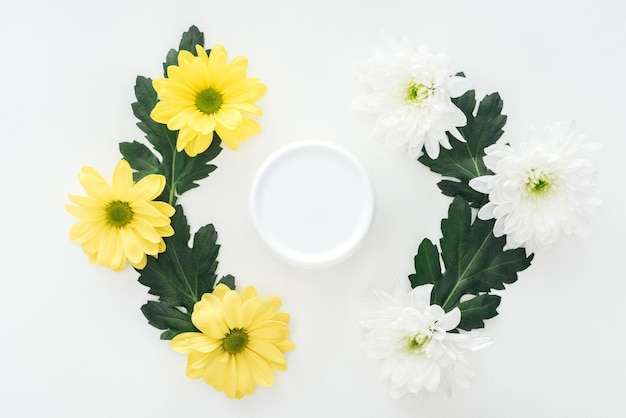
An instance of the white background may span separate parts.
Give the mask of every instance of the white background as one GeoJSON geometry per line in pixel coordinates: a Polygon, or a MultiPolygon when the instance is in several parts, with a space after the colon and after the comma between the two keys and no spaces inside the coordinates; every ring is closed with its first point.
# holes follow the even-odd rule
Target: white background
{"type": "Polygon", "coordinates": [[[118,1],[57,1],[3,2],[0,11],[2,166],[0,313],[2,319],[0,369],[0,415],[4,417],[341,417],[626,417],[623,395],[626,370],[624,320],[624,172],[626,153],[622,124],[626,115],[626,45],[625,8],[617,1],[369,1],[118,1]],[[370,138],[373,120],[352,110],[352,102],[363,90],[354,76],[367,60],[370,48],[380,42],[380,31],[407,36],[451,57],[453,64],[473,81],[478,97],[499,90],[508,116],[505,139],[525,134],[528,126],[575,119],[580,132],[604,144],[598,186],[604,205],[590,223],[595,234],[588,240],[565,236],[549,253],[537,255],[532,265],[504,293],[498,316],[486,324],[496,343],[468,357],[477,375],[470,389],[455,389],[451,399],[440,393],[422,400],[390,398],[378,376],[376,363],[363,355],[356,315],[373,288],[390,290],[394,279],[411,274],[414,254],[422,238],[439,239],[439,220],[445,216],[449,200],[436,189],[437,177],[418,163],[370,138]],[[171,350],[138,310],[149,296],[131,268],[119,274],[90,264],[78,245],[69,241],[68,231],[74,220],[64,209],[68,193],[84,193],[75,177],[83,164],[93,166],[108,179],[119,157],[118,142],[143,138],[130,109],[136,74],[159,78],[166,50],[177,47],[181,33],[194,23],[206,34],[207,46],[222,42],[232,56],[247,55],[250,73],[269,85],[268,94],[261,100],[263,132],[234,152],[227,149],[216,159],[217,171],[181,199],[193,230],[211,221],[218,228],[221,246],[219,273],[236,275],[240,288],[253,283],[262,295],[279,295],[292,318],[290,326],[297,349],[286,355],[290,370],[278,374],[274,388],[261,388],[243,400],[230,400],[202,382],[185,377],[185,356],[171,350]],[[301,270],[278,261],[256,236],[248,210],[248,192],[255,171],[272,151],[294,140],[321,138],[344,146],[362,161],[372,179],[377,209],[371,230],[359,252],[341,265],[323,270],[301,270]]]}

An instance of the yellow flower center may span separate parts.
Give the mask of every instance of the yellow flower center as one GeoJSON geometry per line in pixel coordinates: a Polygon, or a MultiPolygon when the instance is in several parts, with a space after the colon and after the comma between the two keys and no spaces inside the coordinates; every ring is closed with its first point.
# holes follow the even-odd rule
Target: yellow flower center
{"type": "Polygon", "coordinates": [[[214,114],[220,109],[223,102],[223,97],[221,93],[216,90],[212,88],[209,88],[200,92],[199,92],[196,98],[196,105],[198,109],[202,112],[206,114],[214,114]]]}
{"type": "Polygon", "coordinates": [[[128,224],[132,220],[133,216],[133,212],[128,202],[120,201],[112,201],[107,205],[105,210],[106,214],[106,219],[108,223],[116,227],[122,227],[128,224]]]}
{"type": "Polygon", "coordinates": [[[231,354],[236,354],[244,350],[247,345],[248,341],[248,336],[247,332],[243,329],[235,328],[226,335],[222,341],[222,345],[225,351],[231,354]]]}
{"type": "Polygon", "coordinates": [[[430,93],[432,89],[423,84],[417,84],[413,81],[408,87],[406,99],[411,102],[419,104],[428,99],[430,93]]]}

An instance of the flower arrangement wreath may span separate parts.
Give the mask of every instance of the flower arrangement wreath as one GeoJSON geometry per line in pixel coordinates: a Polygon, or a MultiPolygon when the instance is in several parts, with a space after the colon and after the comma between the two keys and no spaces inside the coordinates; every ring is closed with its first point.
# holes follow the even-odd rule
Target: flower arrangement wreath
{"type": "MultiPolygon", "coordinates": [[[[589,235],[585,215],[600,202],[594,191],[597,169],[591,157],[598,147],[575,133],[573,124],[556,123],[541,130],[531,129],[526,139],[500,143],[506,119],[502,112],[503,103],[498,93],[489,94],[478,103],[465,74],[452,72],[446,55],[432,53],[425,45],[415,50],[407,39],[386,38],[386,49],[374,51],[368,70],[359,79],[370,91],[356,102],[357,109],[377,115],[375,135],[383,138],[393,147],[406,147],[410,156],[444,178],[437,184],[444,195],[452,197],[447,218],[442,219],[439,246],[424,238],[414,258],[415,272],[397,282],[394,292],[372,291],[372,305],[360,321],[366,332],[363,345],[367,355],[380,361],[381,376],[389,381],[392,397],[443,390],[449,393],[452,385],[468,386],[472,373],[463,351],[481,349],[492,342],[483,330],[485,321],[496,316],[501,297],[494,292],[517,280],[517,273],[529,267],[535,252],[547,249],[563,234],[589,235]]],[[[187,376],[200,379],[232,399],[251,394],[257,385],[273,386],[274,372],[287,369],[284,353],[295,348],[289,337],[289,314],[280,311],[281,301],[278,297],[260,297],[251,285],[237,293],[233,276],[216,277],[218,252],[217,233],[212,224],[201,227],[192,237],[179,198],[217,168],[211,162],[221,153],[221,143],[232,149],[261,130],[258,122],[249,115],[262,115],[255,102],[265,94],[267,87],[256,78],[247,78],[247,59],[239,56],[229,63],[223,46],[204,49],[204,35],[194,25],[182,35],[178,50],[169,50],[164,65],[165,77],[154,80],[140,76],[136,80],[133,112],[152,149],[140,142],[123,142],[118,145],[123,158],[114,169],[111,185],[92,167],[83,167],[78,178],[88,196],[71,195],[66,209],[79,220],[70,229],[70,239],[80,244],[91,261],[120,272],[129,262],[139,273],[139,280],[155,298],[140,308],[150,324],[158,329],[174,350],[188,355],[187,376]]]]}

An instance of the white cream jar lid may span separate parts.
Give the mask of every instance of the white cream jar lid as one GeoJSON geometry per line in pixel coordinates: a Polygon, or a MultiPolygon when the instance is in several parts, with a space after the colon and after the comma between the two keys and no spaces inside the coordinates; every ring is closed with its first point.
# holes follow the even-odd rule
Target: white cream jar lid
{"type": "Polygon", "coordinates": [[[252,219],[259,236],[276,255],[286,262],[301,267],[316,268],[327,267],[344,260],[354,253],[368,232],[374,214],[374,200],[372,188],[365,169],[355,157],[344,149],[330,142],[311,140],[293,142],[273,152],[262,164],[253,181],[250,197],[250,207],[252,219]]]}

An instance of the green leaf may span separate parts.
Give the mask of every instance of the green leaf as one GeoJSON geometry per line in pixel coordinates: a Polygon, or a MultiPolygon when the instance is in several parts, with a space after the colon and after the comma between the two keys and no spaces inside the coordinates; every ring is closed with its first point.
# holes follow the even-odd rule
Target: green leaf
{"type": "Polygon", "coordinates": [[[414,257],[415,273],[410,275],[409,278],[412,288],[425,284],[432,284],[440,280],[442,275],[441,270],[439,253],[436,246],[429,239],[424,239],[419,246],[416,256],[414,257]]]}
{"type": "Polygon", "coordinates": [[[500,302],[499,296],[489,294],[493,289],[503,290],[505,285],[517,281],[517,273],[529,267],[534,255],[526,256],[524,249],[504,250],[506,237],[494,237],[492,230],[494,221],[473,220],[470,205],[460,197],[456,197],[450,205],[447,218],[441,221],[442,237],[440,241],[441,253],[429,239],[423,240],[414,259],[415,273],[408,277],[413,288],[426,284],[434,284],[430,303],[439,305],[447,312],[458,306],[462,314],[459,328],[468,330],[483,327],[485,320],[497,315],[496,309],[500,302]],[[467,301],[460,302],[461,298],[467,295],[476,295],[467,301]],[[441,273],[441,261],[445,272],[441,273]]]}
{"type": "Polygon", "coordinates": [[[452,185],[450,181],[440,183],[439,186],[443,193],[450,196],[462,195],[473,207],[478,207],[484,199],[484,195],[475,191],[469,187],[469,182],[472,178],[492,173],[485,166],[483,160],[485,147],[495,143],[502,136],[507,117],[501,114],[503,103],[498,93],[487,95],[481,102],[475,115],[474,110],[476,106],[475,93],[472,89],[458,98],[452,100],[467,117],[467,125],[458,129],[466,142],[459,141],[448,133],[451,149],[441,149],[437,159],[431,159],[426,153],[417,159],[432,171],[438,173],[447,178],[457,179],[457,183],[452,185]]]}
{"type": "Polygon", "coordinates": [[[163,64],[164,73],[164,77],[168,77],[168,67],[174,65],[174,66],[178,65],[178,51],[174,49],[170,49],[166,55],[166,59],[164,63],[163,64]]]}
{"type": "Polygon", "coordinates": [[[158,159],[147,146],[134,140],[132,143],[126,142],[120,143],[119,148],[125,160],[134,162],[130,165],[136,170],[133,174],[135,182],[143,177],[149,174],[165,174],[161,172],[162,168],[161,163],[158,159]]]}
{"type": "Polygon", "coordinates": [[[184,151],[179,153],[176,149],[177,132],[169,130],[166,125],[158,123],[151,118],[150,114],[158,100],[151,79],[140,76],[136,78],[135,93],[138,102],[132,104],[133,113],[139,120],[137,126],[146,134],[146,138],[154,148],[160,158],[147,148],[134,143],[120,143],[120,152],[136,172],[134,179],[138,180],[149,174],[163,174],[166,178],[166,185],[162,194],[159,199],[174,205],[178,197],[187,191],[199,186],[198,181],[208,177],[217,167],[208,163],[218,156],[222,149],[219,137],[214,134],[214,139],[208,149],[194,157],[189,157],[184,151]]]}
{"type": "Polygon", "coordinates": [[[495,237],[492,232],[494,220],[485,221],[477,218],[471,223],[471,208],[462,198],[458,197],[453,200],[449,208],[448,217],[441,222],[442,237],[440,241],[441,254],[445,267],[445,271],[440,280],[436,281],[431,298],[432,302],[438,304],[447,312],[458,305],[461,297],[470,294],[476,295],[496,289],[504,289],[504,284],[509,284],[517,281],[517,272],[524,270],[530,265],[533,256],[526,257],[525,249],[503,250],[506,240],[505,236],[495,237]]]}
{"type": "Polygon", "coordinates": [[[443,180],[438,183],[438,186],[444,195],[452,197],[460,196],[474,208],[481,208],[488,200],[488,196],[473,189],[466,184],[459,181],[449,180],[443,180]]]}
{"type": "Polygon", "coordinates": [[[224,284],[230,288],[231,290],[235,290],[235,279],[231,274],[224,276],[219,280],[218,284],[224,284]]]}
{"type": "Polygon", "coordinates": [[[463,302],[459,303],[458,306],[461,312],[461,321],[457,328],[469,331],[470,330],[484,327],[484,320],[497,316],[497,308],[499,305],[501,300],[500,296],[489,294],[482,294],[463,302]]]}
{"type": "Polygon", "coordinates": [[[187,245],[190,237],[189,228],[181,205],[177,205],[175,214],[171,219],[171,224],[175,231],[174,235],[165,239],[166,251],[155,258],[149,258],[145,268],[141,272],[139,282],[151,288],[149,293],[156,295],[162,301],[172,306],[180,306],[186,308],[189,313],[194,305],[201,297],[205,293],[212,291],[216,278],[217,258],[219,250],[216,233],[213,225],[204,226],[195,234],[192,249],[187,245]]]}
{"type": "Polygon", "coordinates": [[[195,54],[195,45],[200,45],[204,46],[205,39],[204,38],[204,34],[194,25],[192,25],[187,32],[184,32],[181,38],[179,45],[179,50],[186,50],[191,52],[195,54]]]}
{"type": "Polygon", "coordinates": [[[149,301],[141,307],[141,311],[148,320],[149,324],[161,330],[165,330],[161,335],[161,339],[171,339],[176,335],[182,332],[200,332],[193,324],[191,320],[191,314],[183,312],[162,302],[154,301],[149,301]]]}
{"type": "MultiPolygon", "coordinates": [[[[171,224],[175,231],[174,235],[165,239],[166,251],[156,257],[149,257],[145,268],[140,271],[139,282],[150,288],[149,293],[158,297],[158,301],[149,302],[142,311],[151,324],[160,329],[166,329],[175,334],[189,329],[181,321],[186,320],[186,315],[191,313],[196,302],[200,300],[203,294],[213,291],[216,278],[215,272],[218,264],[217,259],[219,248],[217,241],[217,233],[212,225],[203,226],[195,233],[192,247],[187,246],[190,239],[189,227],[181,205],[177,205],[175,214],[171,219],[171,224]]],[[[234,277],[232,283],[234,288],[234,277]]]]}

